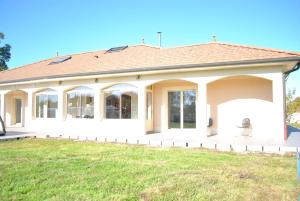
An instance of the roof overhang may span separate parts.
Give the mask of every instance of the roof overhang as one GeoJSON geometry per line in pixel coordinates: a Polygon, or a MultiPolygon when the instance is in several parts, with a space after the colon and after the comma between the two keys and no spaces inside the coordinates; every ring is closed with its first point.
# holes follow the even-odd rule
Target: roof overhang
{"type": "Polygon", "coordinates": [[[14,85],[19,84],[27,84],[58,81],[63,81],[79,79],[88,79],[106,77],[124,76],[137,75],[153,74],[162,73],[179,72],[198,71],[204,71],[222,69],[229,69],[249,67],[272,66],[281,65],[284,67],[282,72],[286,72],[294,68],[295,65],[300,61],[300,57],[286,57],[284,58],[261,59],[253,60],[234,61],[228,62],[221,62],[198,64],[179,65],[165,66],[160,66],[140,68],[134,68],[118,70],[102,71],[89,72],[79,73],[74,73],[58,75],[38,77],[4,81],[0,81],[0,86],[14,85]]]}

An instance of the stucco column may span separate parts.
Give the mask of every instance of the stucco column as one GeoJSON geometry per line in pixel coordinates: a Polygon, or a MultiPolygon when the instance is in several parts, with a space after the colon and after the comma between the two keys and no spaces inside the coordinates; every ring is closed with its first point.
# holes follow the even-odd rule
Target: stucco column
{"type": "Polygon", "coordinates": [[[94,119],[98,121],[100,118],[100,88],[95,88],[94,91],[94,119]]]}
{"type": "Polygon", "coordinates": [[[104,89],[100,89],[99,94],[99,101],[100,99],[99,106],[99,118],[101,122],[103,119],[105,119],[105,105],[104,107],[105,103],[105,98],[103,90],[104,89]]]}
{"type": "Polygon", "coordinates": [[[272,117],[274,118],[274,122],[276,122],[273,126],[274,132],[274,136],[272,136],[272,137],[276,143],[283,143],[284,141],[285,124],[284,111],[285,104],[284,101],[284,79],[282,73],[278,73],[276,74],[275,74],[272,80],[273,96],[273,102],[274,106],[273,113],[272,117]]]}
{"type": "Polygon", "coordinates": [[[145,133],[146,135],[146,91],[145,86],[139,86],[138,91],[138,124],[139,132],[144,135],[145,133]]]}
{"type": "Polygon", "coordinates": [[[33,90],[26,90],[27,94],[27,106],[25,108],[25,127],[29,128],[31,125],[32,120],[33,116],[33,90]]]}
{"type": "Polygon", "coordinates": [[[62,89],[60,89],[57,91],[58,95],[58,106],[57,115],[57,119],[59,122],[63,122],[64,120],[64,90],[62,89]]]}
{"type": "Polygon", "coordinates": [[[5,112],[5,93],[2,93],[1,91],[0,96],[0,101],[1,101],[0,105],[1,103],[0,108],[0,115],[2,118],[4,122],[5,120],[5,116],[4,118],[5,112]]]}
{"type": "Polygon", "coordinates": [[[208,137],[207,136],[207,83],[204,81],[199,81],[198,84],[197,96],[196,113],[196,127],[199,132],[199,135],[204,138],[208,137]]]}

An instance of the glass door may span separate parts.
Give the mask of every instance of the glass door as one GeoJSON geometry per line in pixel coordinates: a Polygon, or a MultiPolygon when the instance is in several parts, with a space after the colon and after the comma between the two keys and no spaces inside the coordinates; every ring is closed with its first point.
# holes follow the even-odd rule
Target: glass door
{"type": "Polygon", "coordinates": [[[168,127],[169,129],[176,128],[181,128],[181,93],[180,91],[177,91],[173,92],[168,92],[168,127]]]}
{"type": "Polygon", "coordinates": [[[196,128],[196,109],[195,105],[196,99],[196,94],[195,90],[188,90],[182,92],[183,98],[183,128],[196,128]]]}
{"type": "Polygon", "coordinates": [[[196,128],[196,109],[195,105],[196,99],[196,94],[195,90],[183,90],[181,91],[169,91],[168,94],[168,128],[171,129],[196,128]]]}
{"type": "Polygon", "coordinates": [[[23,123],[21,122],[22,120],[22,100],[20,99],[15,99],[15,109],[16,115],[15,113],[16,117],[16,124],[23,123]]]}

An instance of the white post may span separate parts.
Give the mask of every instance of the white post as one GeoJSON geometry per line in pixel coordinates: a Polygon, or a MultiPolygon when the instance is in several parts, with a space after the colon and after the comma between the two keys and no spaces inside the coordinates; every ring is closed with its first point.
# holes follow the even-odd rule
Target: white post
{"type": "Polygon", "coordinates": [[[274,126],[274,138],[273,138],[276,143],[283,143],[284,141],[285,124],[284,119],[284,109],[285,111],[284,106],[285,106],[284,101],[284,80],[282,73],[278,73],[273,77],[272,81],[273,95],[273,101],[274,109],[273,113],[274,123],[273,128],[274,126]]]}
{"type": "Polygon", "coordinates": [[[5,112],[5,93],[0,92],[2,93],[0,93],[0,98],[1,102],[0,109],[1,113],[0,111],[0,115],[2,118],[4,122],[5,120],[5,116],[4,118],[5,112]]]}
{"type": "Polygon", "coordinates": [[[207,83],[204,81],[199,81],[198,84],[197,96],[196,113],[196,127],[198,131],[199,131],[202,138],[206,138],[207,136],[207,83]]]}
{"type": "Polygon", "coordinates": [[[106,113],[105,108],[104,104],[105,106],[105,98],[104,93],[102,89],[100,89],[99,94],[99,100],[100,98],[99,107],[100,112],[99,114],[100,116],[99,117],[101,121],[104,119],[105,119],[105,115],[106,113]]]}
{"type": "Polygon", "coordinates": [[[138,91],[138,117],[139,133],[146,134],[146,91],[145,86],[141,85],[143,86],[139,86],[138,91]]]}
{"type": "Polygon", "coordinates": [[[33,90],[29,90],[25,91],[27,92],[27,107],[25,107],[25,125],[28,129],[31,125],[33,114],[33,90]]]}
{"type": "Polygon", "coordinates": [[[94,119],[98,121],[100,118],[100,88],[95,88],[94,91],[94,119]]]}
{"type": "Polygon", "coordinates": [[[58,106],[57,115],[57,119],[61,124],[64,120],[64,90],[62,89],[60,89],[56,92],[58,92],[58,106]]]}

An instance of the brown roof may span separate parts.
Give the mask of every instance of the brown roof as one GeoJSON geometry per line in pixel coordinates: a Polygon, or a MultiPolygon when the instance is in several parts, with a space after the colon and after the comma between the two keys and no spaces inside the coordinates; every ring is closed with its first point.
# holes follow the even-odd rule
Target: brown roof
{"type": "Polygon", "coordinates": [[[265,60],[282,60],[287,59],[300,60],[300,52],[292,52],[270,49],[221,43],[217,42],[212,43],[179,47],[171,48],[159,48],[146,45],[142,45],[130,46],[122,51],[118,52],[108,53],[104,50],[70,55],[73,58],[59,64],[47,65],[56,58],[48,59],[20,67],[0,72],[0,83],[4,83],[45,78],[64,77],[78,75],[100,74],[109,73],[131,71],[138,71],[155,69],[158,70],[167,67],[171,68],[193,66],[210,66],[219,64],[238,63],[250,63],[254,61],[261,62],[265,60]]]}

